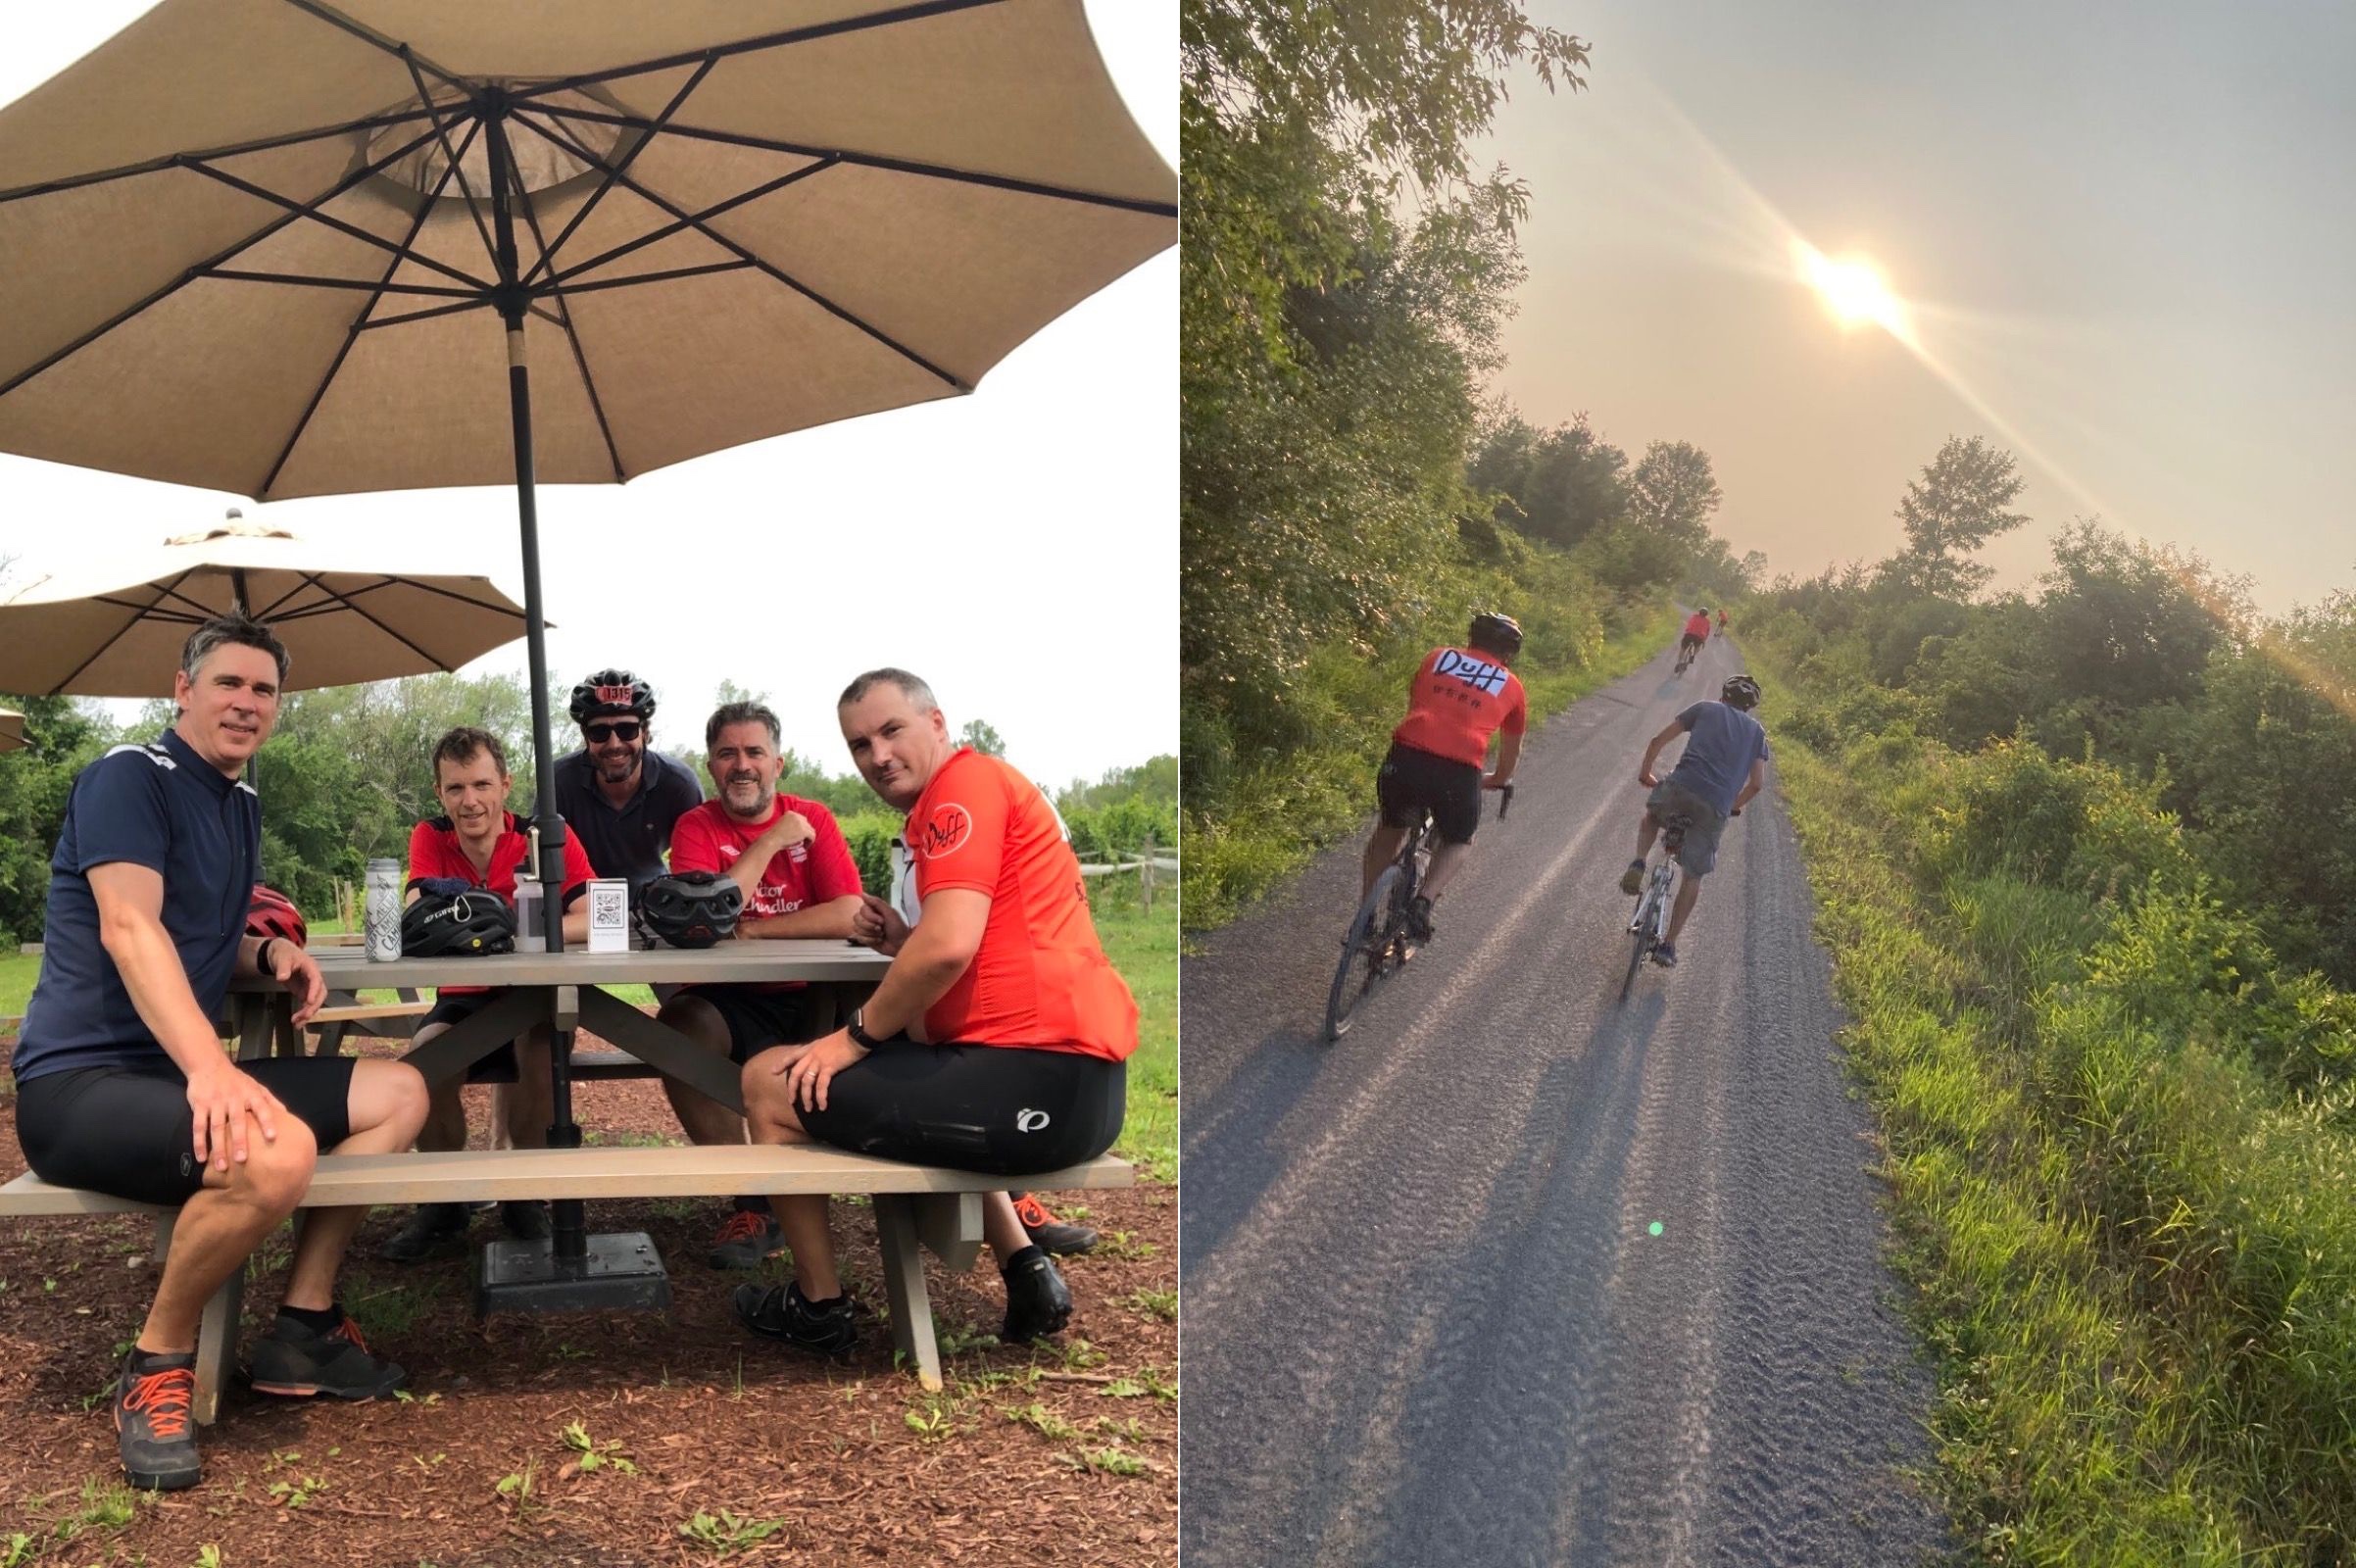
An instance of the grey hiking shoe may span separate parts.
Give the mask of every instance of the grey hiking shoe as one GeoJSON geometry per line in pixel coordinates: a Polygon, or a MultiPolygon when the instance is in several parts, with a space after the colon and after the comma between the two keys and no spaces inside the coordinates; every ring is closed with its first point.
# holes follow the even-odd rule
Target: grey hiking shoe
{"type": "Polygon", "coordinates": [[[1434,930],[1431,900],[1418,894],[1408,902],[1404,914],[1406,931],[1410,940],[1418,944],[1428,944],[1434,940],[1434,930]]]}
{"type": "Polygon", "coordinates": [[[142,1490],[176,1491],[193,1487],[202,1475],[190,1411],[195,1388],[194,1354],[147,1355],[134,1349],[125,1361],[112,1406],[121,1458],[128,1485],[142,1490]]]}
{"type": "Polygon", "coordinates": [[[754,1332],[821,1355],[839,1356],[848,1354],[857,1345],[857,1332],[851,1299],[847,1293],[821,1302],[810,1302],[802,1293],[797,1282],[764,1290],[760,1285],[741,1285],[734,1294],[733,1306],[739,1321],[754,1332]]]}
{"type": "Polygon", "coordinates": [[[1678,962],[1678,956],[1674,946],[1665,942],[1657,945],[1652,951],[1651,960],[1655,965],[1665,968],[1675,968],[1678,962]]]}
{"type": "Polygon", "coordinates": [[[418,1206],[400,1230],[379,1247],[376,1254],[385,1260],[403,1264],[420,1261],[438,1252],[452,1250],[467,1229],[468,1215],[466,1205],[455,1203],[432,1203],[418,1206]]]}
{"type": "Polygon", "coordinates": [[[345,1314],[335,1329],[322,1333],[281,1313],[267,1336],[255,1344],[248,1376],[255,1392],[289,1397],[330,1396],[354,1401],[391,1396],[406,1380],[405,1369],[370,1352],[354,1321],[345,1314]]]}
{"type": "Polygon", "coordinates": [[[1625,894],[1633,896],[1639,893],[1642,888],[1644,870],[1644,860],[1637,859],[1631,861],[1620,880],[1619,885],[1621,891],[1625,894]]]}
{"type": "Polygon", "coordinates": [[[1035,1246],[1018,1250],[1001,1270],[1007,1289],[1007,1309],[1000,1339],[1008,1345],[1046,1338],[1063,1330],[1074,1308],[1070,1291],[1045,1250],[1035,1246]]]}

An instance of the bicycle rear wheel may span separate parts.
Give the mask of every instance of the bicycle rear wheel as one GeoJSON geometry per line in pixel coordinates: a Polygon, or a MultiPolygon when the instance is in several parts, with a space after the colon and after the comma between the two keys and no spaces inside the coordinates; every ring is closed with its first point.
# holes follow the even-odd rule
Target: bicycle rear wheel
{"type": "Polygon", "coordinates": [[[1618,1001],[1624,1004],[1631,993],[1634,979],[1644,961],[1650,945],[1649,919],[1641,919],[1637,930],[1631,933],[1631,951],[1618,1001]]]}
{"type": "Polygon", "coordinates": [[[1395,865],[1386,869],[1362,901],[1349,928],[1329,992],[1324,1023],[1324,1038],[1329,1042],[1338,1041],[1349,1028],[1352,1010],[1381,974],[1381,953],[1367,954],[1368,940],[1387,918],[1403,873],[1395,865]]]}

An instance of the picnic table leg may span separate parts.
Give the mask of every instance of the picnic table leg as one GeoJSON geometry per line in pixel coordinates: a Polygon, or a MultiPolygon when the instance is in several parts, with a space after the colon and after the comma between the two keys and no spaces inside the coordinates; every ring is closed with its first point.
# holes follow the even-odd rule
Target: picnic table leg
{"type": "Polygon", "coordinates": [[[887,1298],[891,1313],[895,1348],[908,1357],[922,1388],[937,1392],[944,1385],[921,1260],[915,1212],[909,1195],[878,1193],[871,1198],[877,1223],[887,1298]]]}
{"type": "Polygon", "coordinates": [[[239,1334],[246,1266],[241,1262],[205,1305],[200,1316],[195,1367],[196,1389],[192,1404],[194,1419],[201,1425],[211,1425],[217,1420],[221,1396],[233,1363],[239,1334]]]}

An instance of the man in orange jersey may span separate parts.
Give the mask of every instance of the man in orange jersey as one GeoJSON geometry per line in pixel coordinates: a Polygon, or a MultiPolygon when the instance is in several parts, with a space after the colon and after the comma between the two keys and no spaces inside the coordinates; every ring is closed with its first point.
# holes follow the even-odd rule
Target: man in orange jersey
{"type": "Polygon", "coordinates": [[[1424,660],[1410,685],[1408,713],[1394,732],[1392,748],[1376,777],[1381,817],[1364,853],[1362,898],[1396,857],[1416,811],[1430,808],[1440,843],[1407,911],[1409,935],[1418,943],[1432,940],[1432,906],[1460,868],[1478,825],[1481,790],[1501,788],[1512,779],[1527,722],[1527,702],[1521,684],[1508,667],[1520,651],[1523,636],[1516,620],[1500,613],[1479,612],[1473,617],[1465,646],[1437,648],[1424,660]],[[1483,767],[1492,736],[1500,734],[1496,771],[1484,775],[1483,767]]]}
{"type": "MultiPolygon", "coordinates": [[[[1039,787],[1002,760],[957,744],[927,684],[902,669],[862,673],[842,695],[837,713],[855,763],[873,791],[906,814],[922,918],[912,926],[885,901],[865,894],[854,932],[894,956],[892,966],[848,1027],[807,1045],[778,1047],[752,1056],[742,1075],[747,1117],[754,1143],[820,1142],[874,1156],[1013,1176],[1060,1169],[1101,1155],[1119,1132],[1125,1108],[1125,1060],[1138,1045],[1139,1008],[1096,936],[1078,863],[1039,787]]],[[[774,1206],[794,1257],[795,1281],[781,1288],[740,1287],[734,1302],[750,1329],[821,1353],[842,1354],[856,1341],[850,1305],[836,1271],[823,1198],[777,1199],[774,1206]]],[[[984,1198],[985,1238],[999,1258],[1009,1296],[1002,1340],[1028,1341],[1060,1331],[1071,1313],[1071,1296],[1046,1251],[1027,1235],[1011,1200],[1003,1192],[984,1198]]]]}

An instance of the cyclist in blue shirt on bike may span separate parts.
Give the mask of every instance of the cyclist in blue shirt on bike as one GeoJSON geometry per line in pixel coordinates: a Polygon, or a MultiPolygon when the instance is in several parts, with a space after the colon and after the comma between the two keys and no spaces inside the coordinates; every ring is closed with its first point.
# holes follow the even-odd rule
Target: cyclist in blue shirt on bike
{"type": "Polygon", "coordinates": [[[1749,713],[1761,698],[1758,683],[1746,674],[1736,674],[1724,683],[1719,701],[1692,704],[1648,743],[1640,765],[1639,782],[1650,790],[1640,825],[1639,853],[1620,880],[1621,891],[1634,896],[1642,887],[1646,858],[1663,822],[1675,814],[1691,818],[1677,858],[1687,874],[1679,884],[1667,933],[1652,955],[1655,964],[1673,968],[1677,961],[1675,943],[1696,902],[1701,879],[1714,868],[1717,846],[1728,816],[1735,814],[1763,788],[1769,747],[1762,725],[1749,713]],[[1653,765],[1662,750],[1682,733],[1690,738],[1679,761],[1666,778],[1656,776],[1653,765]]]}

